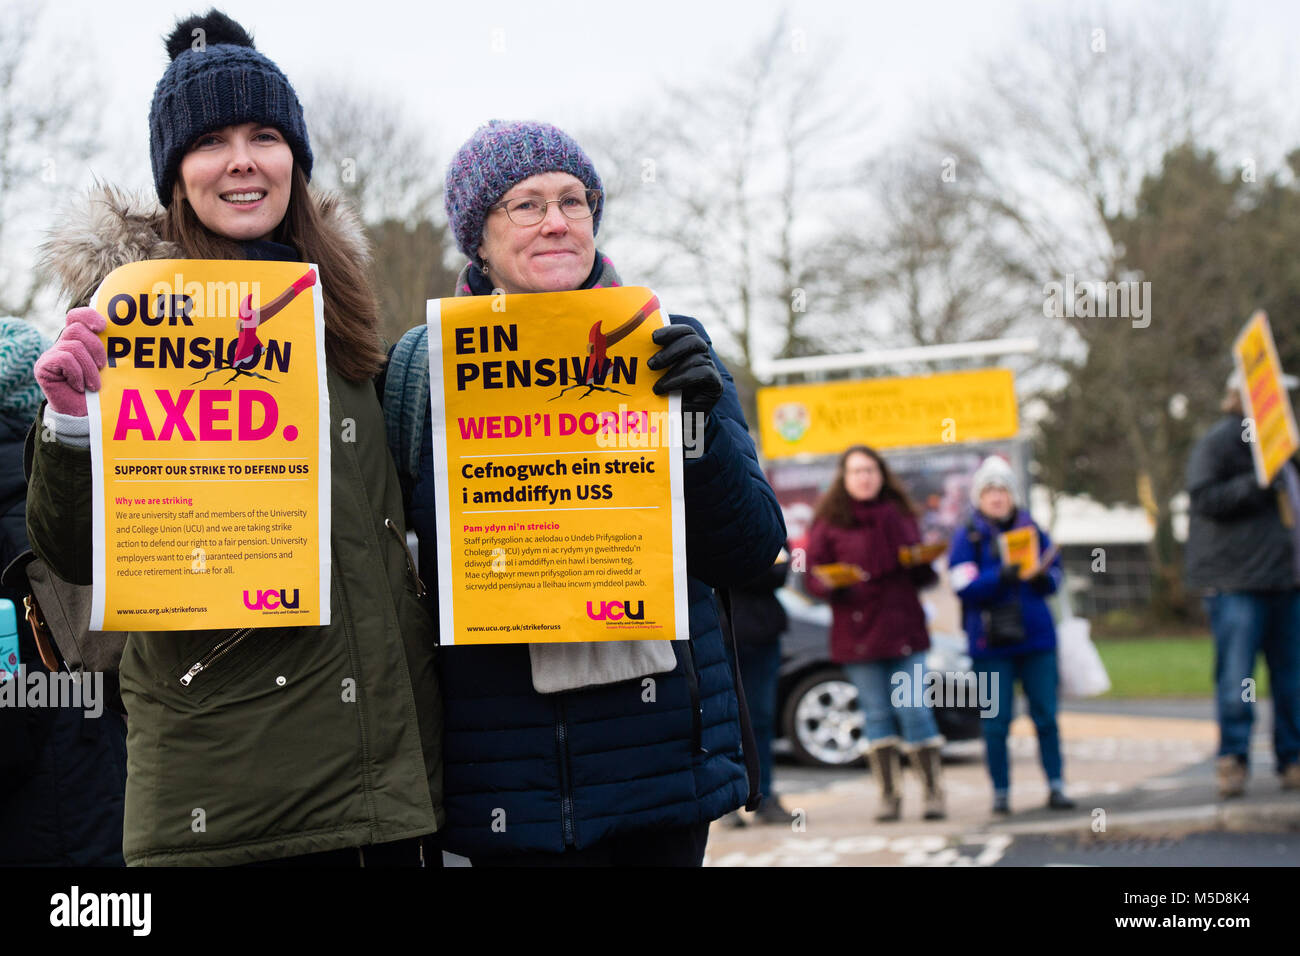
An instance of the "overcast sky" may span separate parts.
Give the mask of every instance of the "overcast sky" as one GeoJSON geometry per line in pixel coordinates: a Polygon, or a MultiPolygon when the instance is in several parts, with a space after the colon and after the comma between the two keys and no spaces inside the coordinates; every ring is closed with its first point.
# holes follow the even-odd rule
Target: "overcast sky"
{"type": "MultiPolygon", "coordinates": [[[[669,76],[685,78],[743,50],[772,25],[783,5],[769,0],[743,2],[561,3],[480,0],[458,3],[413,3],[396,0],[316,0],[310,3],[229,0],[220,7],[251,30],[259,48],[277,62],[297,86],[325,76],[400,95],[448,148],[460,143],[488,116],[543,117],[574,127],[645,98],[669,76]]],[[[1018,5],[999,1],[980,9],[960,3],[869,4],[844,2],[786,3],[791,29],[805,29],[810,56],[841,40],[852,52],[845,78],[905,101],[935,78],[950,76],[956,63],[1010,26],[1018,5]]],[[[143,136],[149,100],[166,61],[160,38],[190,6],[153,0],[53,0],[45,5],[43,30],[78,39],[93,37],[96,48],[114,51],[105,89],[143,136]]]]}
{"type": "MultiPolygon", "coordinates": [[[[809,56],[819,56],[840,45],[837,76],[871,103],[883,131],[959,84],[963,69],[990,51],[1005,50],[1028,6],[1017,0],[974,2],[860,2],[815,0],[793,3],[758,0],[567,3],[482,0],[454,3],[414,3],[397,0],[314,0],[310,3],[228,0],[220,7],[253,31],[258,47],[276,61],[301,91],[319,79],[339,79],[398,97],[446,156],[482,122],[491,117],[546,119],[565,127],[587,128],[652,96],[666,78],[688,79],[748,48],[786,8],[791,29],[803,30],[809,56]]],[[[50,0],[42,5],[41,36],[53,43],[49,74],[56,82],[59,69],[91,68],[107,105],[104,134],[113,140],[114,156],[100,172],[115,180],[141,165],[139,183],[147,183],[146,119],[153,88],[167,63],[161,39],[178,16],[208,6],[146,0],[50,0]]],[[[1290,90],[1300,16],[1300,4],[1239,2],[1224,5],[1241,68],[1267,88],[1290,90]]],[[[1040,0],[1033,8],[1077,8],[1066,0],[1040,0]]],[[[12,8],[21,0],[0,0],[0,6],[12,8]]]]}
{"type": "MultiPolygon", "coordinates": [[[[547,120],[581,134],[633,116],[671,80],[707,97],[716,73],[769,34],[783,9],[810,57],[825,59],[837,86],[856,96],[872,119],[861,135],[867,154],[906,148],[908,128],[944,97],[959,99],[978,87],[967,81],[978,64],[1025,55],[1023,26],[1028,14],[1052,16],[1079,13],[1079,0],[914,0],[907,2],[868,0],[662,0],[658,2],[553,3],[500,0],[429,4],[387,0],[226,0],[220,7],[255,33],[256,46],[280,65],[310,107],[312,88],[325,81],[348,83],[401,104],[412,124],[422,124],[439,154],[433,178],[441,180],[447,158],[481,123],[491,118],[547,120]]],[[[89,168],[59,169],[57,191],[79,188],[91,178],[150,193],[147,118],[152,92],[168,61],[161,41],[179,18],[211,5],[138,0],[47,0],[42,4],[36,43],[44,54],[33,64],[36,84],[86,80],[101,114],[102,151],[89,168]]],[[[1265,168],[1300,140],[1300,112],[1293,105],[1300,26],[1300,2],[1235,0],[1120,0],[1093,15],[1112,47],[1125,41],[1124,14],[1150,6],[1194,24],[1204,22],[1206,4],[1223,14],[1214,21],[1228,53],[1234,87],[1250,102],[1269,104],[1268,142],[1233,143],[1224,153],[1260,156],[1265,168]]],[[[48,222],[32,216],[7,224],[6,265],[24,268],[48,222]]],[[[0,0],[0,31],[18,8],[38,0],[0,0]]],[[[57,214],[57,203],[49,203],[46,218],[57,214]]]]}

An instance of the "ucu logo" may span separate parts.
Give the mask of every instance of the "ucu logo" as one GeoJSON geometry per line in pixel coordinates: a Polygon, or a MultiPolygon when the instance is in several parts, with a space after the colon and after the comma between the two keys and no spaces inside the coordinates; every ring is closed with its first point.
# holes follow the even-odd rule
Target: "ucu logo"
{"type": "Polygon", "coordinates": [[[297,609],[299,605],[299,590],[294,588],[291,599],[284,589],[267,589],[254,591],[256,598],[250,603],[250,593],[247,589],[243,593],[244,605],[251,610],[275,610],[280,608],[297,609]]]}
{"type": "Polygon", "coordinates": [[[625,618],[631,620],[644,620],[644,615],[643,601],[638,601],[634,612],[629,601],[612,601],[598,602],[598,608],[593,608],[593,602],[587,601],[586,613],[590,619],[599,621],[603,620],[617,621],[625,618]]]}

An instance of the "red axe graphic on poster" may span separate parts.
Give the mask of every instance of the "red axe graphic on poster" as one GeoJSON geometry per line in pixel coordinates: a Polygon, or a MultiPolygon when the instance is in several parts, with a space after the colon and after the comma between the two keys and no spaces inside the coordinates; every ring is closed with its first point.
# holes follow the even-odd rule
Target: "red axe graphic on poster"
{"type": "MultiPolygon", "coordinates": [[[[314,268],[308,271],[263,307],[254,309],[251,294],[247,295],[240,305],[239,332],[234,356],[230,363],[233,373],[227,382],[232,381],[243,374],[271,381],[268,377],[253,370],[262,353],[263,345],[257,334],[260,327],[281,311],[301,293],[316,284],[317,277],[314,268]]],[[[208,375],[218,370],[214,368],[208,375]]]]}
{"type": "Polygon", "coordinates": [[[246,297],[240,308],[240,329],[236,352],[232,365],[237,368],[254,363],[256,352],[263,346],[257,336],[257,331],[260,325],[268,321],[286,306],[301,292],[315,285],[316,279],[315,270],[309,269],[304,275],[294,282],[291,286],[260,309],[253,309],[251,294],[246,297]]]}
{"type": "Polygon", "coordinates": [[[568,386],[561,390],[559,397],[572,388],[585,386],[587,390],[580,398],[589,395],[596,390],[624,393],[601,384],[611,363],[607,356],[607,349],[623,339],[660,308],[659,300],[653,295],[631,318],[608,333],[603,333],[600,320],[593,324],[589,332],[581,382],[568,386]]]}

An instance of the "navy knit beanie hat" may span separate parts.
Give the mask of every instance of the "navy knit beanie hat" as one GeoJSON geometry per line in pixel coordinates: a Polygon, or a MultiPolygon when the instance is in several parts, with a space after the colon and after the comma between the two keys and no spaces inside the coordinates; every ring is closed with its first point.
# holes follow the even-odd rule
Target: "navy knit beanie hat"
{"type": "Polygon", "coordinates": [[[200,135],[227,126],[253,122],[274,126],[285,136],[297,162],[309,180],[313,161],[301,104],[287,78],[274,63],[254,48],[252,38],[240,25],[215,9],[202,16],[193,16],[179,23],[165,43],[171,62],[155,89],[149,117],[151,161],[156,192],[163,207],[170,205],[179,165],[187,150],[200,135]]]}
{"type": "MultiPolygon", "coordinates": [[[[570,173],[590,189],[602,190],[602,183],[591,161],[575,140],[553,125],[536,122],[508,122],[493,120],[478,129],[458,151],[449,165],[445,185],[445,206],[451,228],[460,250],[475,262],[488,210],[514,185],[534,175],[555,171],[570,173]]],[[[593,221],[593,234],[597,233],[603,209],[603,202],[597,206],[593,221]]]]}
{"type": "Polygon", "coordinates": [[[18,318],[0,317],[0,411],[26,420],[34,417],[42,399],[42,394],[35,378],[33,366],[48,345],[31,323],[18,318]]]}

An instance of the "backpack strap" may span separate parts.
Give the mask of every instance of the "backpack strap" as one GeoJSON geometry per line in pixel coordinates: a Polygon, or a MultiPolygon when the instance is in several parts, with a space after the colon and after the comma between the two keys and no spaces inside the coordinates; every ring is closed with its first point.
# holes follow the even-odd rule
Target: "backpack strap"
{"type": "Polygon", "coordinates": [[[23,595],[27,621],[32,631],[42,663],[51,671],[63,670],[73,674],[103,673],[106,706],[115,712],[126,714],[120,693],[119,667],[126,639],[125,632],[90,631],[92,587],[88,585],[75,585],[63,580],[30,549],[11,562],[0,577],[4,586],[23,595]]]}
{"type": "Polygon", "coordinates": [[[973,518],[969,518],[966,523],[966,529],[968,540],[971,544],[974,552],[975,563],[977,568],[982,568],[983,552],[983,537],[976,528],[973,518]]]}
{"type": "Polygon", "coordinates": [[[387,367],[382,401],[389,447],[396,466],[405,496],[408,500],[418,478],[424,423],[429,406],[428,326],[422,323],[406,332],[394,347],[387,367]]]}
{"type": "Polygon", "coordinates": [[[748,788],[745,810],[752,812],[758,809],[764,796],[760,791],[760,768],[756,741],[739,667],[739,658],[735,635],[733,611],[730,590],[720,589],[716,591],[725,613],[726,627],[734,682],[737,699],[742,740],[742,753],[745,764],[748,788]]]}

